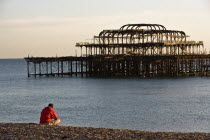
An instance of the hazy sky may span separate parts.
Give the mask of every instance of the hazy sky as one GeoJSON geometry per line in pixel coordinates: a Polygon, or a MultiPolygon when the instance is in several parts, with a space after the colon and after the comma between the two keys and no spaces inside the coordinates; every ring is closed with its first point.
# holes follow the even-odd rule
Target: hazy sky
{"type": "Polygon", "coordinates": [[[210,51],[210,4],[209,0],[131,0],[0,0],[0,58],[22,58],[29,55],[32,56],[64,56],[75,55],[75,44],[78,42],[88,42],[94,35],[98,35],[99,32],[104,29],[119,29],[122,25],[130,23],[151,23],[162,24],[168,29],[180,30],[184,31],[191,36],[189,40],[203,41],[207,51],[210,51]]]}

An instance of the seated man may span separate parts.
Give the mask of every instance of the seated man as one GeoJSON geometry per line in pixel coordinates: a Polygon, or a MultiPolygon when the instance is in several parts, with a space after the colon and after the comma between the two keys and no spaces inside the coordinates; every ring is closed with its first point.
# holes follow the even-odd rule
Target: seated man
{"type": "Polygon", "coordinates": [[[40,124],[53,125],[58,125],[56,124],[60,123],[60,119],[58,119],[58,117],[53,109],[53,104],[50,104],[42,110],[40,120],[40,124]],[[53,119],[55,120],[50,120],[53,119]]]}

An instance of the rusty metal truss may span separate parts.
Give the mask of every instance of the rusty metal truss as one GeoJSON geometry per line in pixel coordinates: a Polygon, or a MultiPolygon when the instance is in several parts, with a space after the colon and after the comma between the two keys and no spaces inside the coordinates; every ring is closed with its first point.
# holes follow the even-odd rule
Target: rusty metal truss
{"type": "Polygon", "coordinates": [[[71,56],[61,57],[26,57],[27,65],[28,77],[33,76],[62,76],[66,75],[73,76],[88,76],[111,77],[122,76],[149,77],[168,77],[191,76],[210,76],[210,55],[207,55],[202,41],[192,41],[188,39],[189,37],[184,31],[172,30],[167,30],[163,25],[155,24],[127,24],[118,29],[112,30],[104,30],[100,32],[98,36],[94,36],[92,42],[84,42],[76,43],[76,47],[81,48],[81,56],[75,57],[71,56]]]}
{"type": "Polygon", "coordinates": [[[76,47],[81,47],[81,50],[85,48],[86,52],[83,55],[89,56],[90,55],[119,55],[121,54],[126,55],[130,54],[135,55],[141,55],[145,56],[146,55],[197,55],[204,54],[205,52],[202,41],[189,41],[185,32],[176,30],[167,30],[163,25],[155,24],[129,24],[123,25],[120,29],[114,30],[104,30],[100,32],[98,36],[94,36],[92,42],[84,42],[76,43],[76,47]]]}

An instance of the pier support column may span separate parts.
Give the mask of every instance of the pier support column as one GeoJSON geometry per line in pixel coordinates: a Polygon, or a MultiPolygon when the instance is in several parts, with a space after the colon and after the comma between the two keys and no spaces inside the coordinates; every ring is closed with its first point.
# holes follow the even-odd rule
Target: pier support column
{"type": "Polygon", "coordinates": [[[30,77],[30,73],[29,68],[30,63],[28,61],[27,63],[27,73],[28,77],[30,77]]]}
{"type": "Polygon", "coordinates": [[[41,76],[41,61],[39,64],[39,76],[41,76]]]}
{"type": "Polygon", "coordinates": [[[71,67],[70,66],[70,61],[68,61],[68,75],[70,75],[70,71],[71,67]]]}
{"type": "Polygon", "coordinates": [[[88,60],[84,61],[86,62],[86,78],[88,75],[88,60]]]}
{"type": "Polygon", "coordinates": [[[76,70],[75,74],[77,77],[77,67],[78,63],[77,65],[77,60],[75,61],[76,63],[76,67],[75,65],[76,70]]]}
{"type": "Polygon", "coordinates": [[[73,72],[73,67],[72,69],[73,65],[71,60],[70,63],[71,67],[70,65],[71,69],[70,67],[70,76],[72,76],[73,72]]]}
{"type": "Polygon", "coordinates": [[[50,72],[52,76],[52,60],[50,63],[50,72]]]}
{"type": "Polygon", "coordinates": [[[59,68],[60,66],[59,65],[59,61],[57,61],[58,71],[58,77],[59,75],[59,70],[60,72],[59,68]]]}
{"type": "Polygon", "coordinates": [[[49,76],[48,71],[48,62],[46,62],[46,75],[49,76]]]}
{"type": "Polygon", "coordinates": [[[36,63],[34,63],[34,77],[36,77],[36,63]]]}
{"type": "Polygon", "coordinates": [[[83,78],[83,61],[81,59],[81,75],[83,78]]]}
{"type": "Polygon", "coordinates": [[[61,74],[63,77],[64,72],[63,74],[63,61],[61,61],[61,74]]]}

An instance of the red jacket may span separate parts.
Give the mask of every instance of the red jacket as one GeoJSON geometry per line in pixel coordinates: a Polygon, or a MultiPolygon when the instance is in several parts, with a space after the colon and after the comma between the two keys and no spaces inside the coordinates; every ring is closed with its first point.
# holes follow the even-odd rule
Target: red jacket
{"type": "Polygon", "coordinates": [[[46,107],[42,110],[40,119],[40,123],[47,123],[51,121],[51,119],[53,119],[57,120],[58,118],[58,117],[55,112],[52,108],[48,106],[49,107],[46,107]]]}

